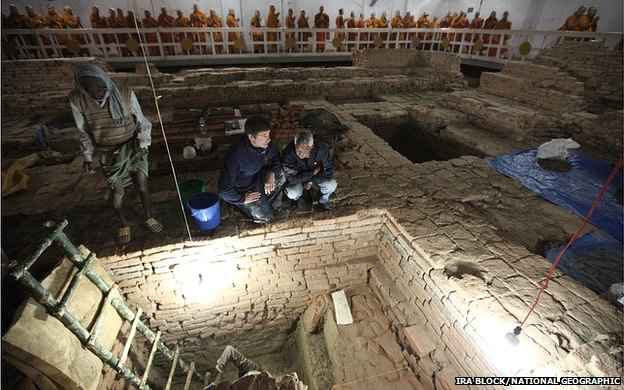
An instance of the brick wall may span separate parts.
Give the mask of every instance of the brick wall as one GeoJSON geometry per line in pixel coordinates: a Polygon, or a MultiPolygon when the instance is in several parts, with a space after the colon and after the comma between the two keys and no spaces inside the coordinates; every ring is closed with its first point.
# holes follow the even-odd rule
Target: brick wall
{"type": "Polygon", "coordinates": [[[575,112],[584,110],[583,83],[561,72],[556,68],[526,63],[508,62],[500,73],[484,72],[481,76],[479,90],[488,93],[503,97],[532,106],[559,112],[575,112]]]}
{"type": "MultiPolygon", "coordinates": [[[[540,262],[542,257],[525,254],[523,260],[513,263],[513,270],[506,260],[495,257],[513,253],[517,248],[489,246],[492,251],[501,254],[490,258],[477,255],[478,250],[471,255],[462,254],[467,242],[479,242],[466,237],[467,231],[441,234],[414,235],[414,230],[405,228],[389,215],[378,233],[380,267],[371,269],[370,285],[385,305],[384,309],[404,347],[404,355],[425,387],[453,388],[455,376],[512,375],[552,375],[556,366],[560,375],[613,375],[617,362],[593,366],[582,363],[589,357],[575,352],[566,357],[568,345],[561,345],[550,339],[552,321],[543,327],[539,324],[554,311],[560,301],[543,296],[537,311],[524,327],[519,347],[504,349],[503,336],[512,330],[527,312],[528,306],[537,291],[537,286],[522,280],[523,275],[547,274],[548,266],[540,262]],[[508,287],[502,275],[510,275],[519,273],[508,287]],[[563,364],[553,361],[566,358],[563,364]]],[[[600,324],[586,316],[582,321],[593,322],[591,330],[581,331],[575,330],[574,348],[586,349],[585,345],[592,344],[605,336],[596,336],[607,328],[616,329],[619,321],[614,309],[604,300],[595,300],[567,281],[560,279],[551,286],[561,298],[571,289],[580,293],[564,303],[566,307],[581,307],[589,301],[603,313],[600,324]]],[[[599,349],[590,351],[591,359],[603,359],[607,356],[599,349]]],[[[564,331],[566,339],[572,334],[564,331]]]]}
{"type": "Polygon", "coordinates": [[[556,68],[584,82],[585,86],[584,90],[586,103],[590,112],[595,113],[600,113],[610,109],[623,109],[623,50],[612,50],[605,47],[600,43],[588,42],[573,42],[565,41],[554,47],[543,50],[534,62],[540,64],[556,68]]]}
{"type": "Polygon", "coordinates": [[[369,49],[353,53],[353,65],[360,67],[372,69],[382,69],[386,72],[391,72],[396,68],[402,68],[417,73],[426,72],[429,77],[433,77],[435,81],[431,89],[442,89],[452,87],[465,87],[466,85],[461,74],[459,57],[453,54],[440,52],[417,51],[412,49],[369,49]]]}
{"type": "Polygon", "coordinates": [[[252,356],[276,350],[284,344],[287,332],[316,295],[348,287],[366,284],[370,261],[363,260],[376,254],[375,234],[384,218],[381,212],[373,210],[335,219],[313,221],[304,226],[271,230],[258,229],[243,237],[191,242],[146,250],[117,257],[109,257],[104,261],[130,305],[142,307],[152,329],[162,331],[164,341],[181,343],[185,359],[197,361],[203,371],[216,359],[225,345],[235,343],[252,356]]]}
{"type": "MultiPolygon", "coordinates": [[[[261,101],[283,102],[287,99],[308,96],[342,97],[369,96],[376,94],[403,92],[418,89],[433,89],[462,84],[457,57],[436,53],[420,53],[413,59],[419,70],[403,68],[392,69],[382,68],[376,69],[367,67],[301,68],[278,69],[272,68],[255,68],[251,70],[232,68],[214,70],[209,68],[205,69],[184,71],[175,75],[152,72],[156,94],[161,96],[160,107],[193,108],[218,105],[254,103],[261,101]]],[[[94,61],[93,57],[75,59],[2,61],[2,111],[7,115],[18,115],[28,113],[71,115],[66,97],[73,88],[73,68],[77,62],[94,61]]],[[[115,82],[133,87],[144,111],[150,112],[155,110],[151,86],[143,65],[139,67],[136,73],[110,72],[112,78],[115,82]]]]}

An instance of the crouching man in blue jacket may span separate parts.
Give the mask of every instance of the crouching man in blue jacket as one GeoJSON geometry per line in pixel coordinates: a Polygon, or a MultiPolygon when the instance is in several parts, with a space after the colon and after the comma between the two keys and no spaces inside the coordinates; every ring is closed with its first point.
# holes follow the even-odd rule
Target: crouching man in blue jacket
{"type": "Polygon", "coordinates": [[[285,182],[284,176],[281,166],[278,151],[272,143],[270,136],[270,125],[263,117],[253,116],[247,119],[245,125],[245,134],[231,145],[225,156],[224,165],[219,178],[218,187],[219,194],[224,201],[240,208],[243,212],[257,223],[266,223],[275,218],[282,218],[288,214],[287,210],[281,208],[283,186],[285,182]]]}
{"type": "MultiPolygon", "coordinates": [[[[294,201],[301,202],[303,199],[304,190],[310,190],[313,185],[318,186],[320,192],[319,205],[325,210],[330,210],[334,207],[329,199],[330,195],[337,189],[337,182],[332,178],[334,171],[333,164],[327,148],[324,144],[314,141],[313,134],[308,131],[301,131],[295,136],[294,140],[289,143],[283,151],[282,156],[282,161],[287,184],[285,191],[288,198],[294,201]]],[[[302,207],[299,203],[298,205],[300,209],[311,209],[311,204],[302,207]]]]}

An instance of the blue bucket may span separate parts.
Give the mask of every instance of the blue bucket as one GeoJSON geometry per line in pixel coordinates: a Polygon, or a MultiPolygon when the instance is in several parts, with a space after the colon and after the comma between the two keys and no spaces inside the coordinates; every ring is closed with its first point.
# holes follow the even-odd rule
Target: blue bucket
{"type": "Polygon", "coordinates": [[[193,195],[188,201],[188,207],[195,220],[197,227],[202,230],[211,230],[217,227],[220,223],[220,203],[219,205],[220,198],[216,193],[208,192],[201,192],[193,195]]]}

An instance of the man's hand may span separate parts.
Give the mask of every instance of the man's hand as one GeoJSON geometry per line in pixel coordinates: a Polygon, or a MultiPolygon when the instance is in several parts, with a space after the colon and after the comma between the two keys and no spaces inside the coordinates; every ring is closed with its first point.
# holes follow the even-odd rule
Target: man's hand
{"type": "Polygon", "coordinates": [[[321,171],[322,167],[318,166],[320,167],[317,167],[314,169],[313,176],[315,176],[321,171]]]}
{"type": "Polygon", "coordinates": [[[268,195],[274,191],[275,189],[275,173],[273,172],[269,172],[264,187],[265,194],[268,195]]]}
{"type": "Polygon", "coordinates": [[[259,192],[249,192],[245,194],[244,203],[246,204],[255,202],[259,200],[261,195],[259,192]]]}
{"type": "Polygon", "coordinates": [[[90,161],[85,161],[83,164],[83,168],[86,173],[91,174],[95,174],[96,172],[92,167],[92,162],[90,161]]]}

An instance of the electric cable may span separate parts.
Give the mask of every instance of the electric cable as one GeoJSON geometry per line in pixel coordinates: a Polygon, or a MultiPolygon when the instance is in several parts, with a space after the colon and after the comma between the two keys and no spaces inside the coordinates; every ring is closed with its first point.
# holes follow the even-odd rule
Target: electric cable
{"type": "Polygon", "coordinates": [[[153,96],[159,122],[167,153],[172,172],[175,185],[178,190],[177,193],[179,202],[182,212],[188,236],[190,241],[193,241],[186,213],[179,188],[177,177],[165,131],[164,125],[162,119],[158,101],[163,96],[158,96],[156,93],[155,87],[149,65],[146,54],[146,48],[144,45],[144,41],[138,26],[138,20],[135,8],[134,7],[133,1],[129,1],[130,7],[132,10],[134,17],[134,23],[143,57],[153,96]]]}
{"type": "Polygon", "coordinates": [[[563,255],[577,238],[585,227],[589,222],[601,198],[615,177],[618,172],[622,167],[623,161],[623,155],[620,155],[618,162],[606,180],[602,188],[585,217],[584,217],[583,221],[575,233],[566,245],[556,257],[546,278],[544,283],[540,283],[540,289],[531,307],[523,321],[520,324],[514,331],[516,335],[520,333],[521,328],[525,323],[536,307],[543,292],[548,288],[548,284],[553,273],[558,263],[563,255]]]}

